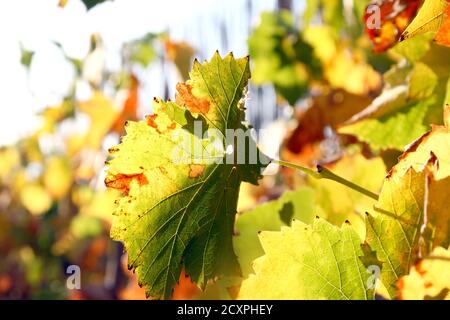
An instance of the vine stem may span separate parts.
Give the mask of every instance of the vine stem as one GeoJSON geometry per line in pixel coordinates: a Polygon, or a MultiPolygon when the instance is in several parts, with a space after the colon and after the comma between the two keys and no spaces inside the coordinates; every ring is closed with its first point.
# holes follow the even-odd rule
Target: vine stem
{"type": "Polygon", "coordinates": [[[289,162],[275,159],[271,161],[280,165],[294,169],[299,170],[317,179],[325,179],[332,180],[354,190],[371,198],[378,201],[378,195],[368,190],[363,187],[356,184],[339,176],[321,165],[317,165],[317,171],[289,162]]]}

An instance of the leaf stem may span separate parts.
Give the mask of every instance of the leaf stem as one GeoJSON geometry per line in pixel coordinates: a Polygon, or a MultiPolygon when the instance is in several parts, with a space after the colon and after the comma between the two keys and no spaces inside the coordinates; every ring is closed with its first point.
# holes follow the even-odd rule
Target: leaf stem
{"type": "Polygon", "coordinates": [[[294,169],[299,170],[317,179],[325,179],[332,180],[363,194],[375,200],[378,200],[378,195],[368,190],[363,187],[356,184],[339,176],[321,165],[317,165],[317,171],[312,170],[306,167],[301,166],[290,162],[279,160],[274,159],[271,161],[280,165],[294,169]]]}

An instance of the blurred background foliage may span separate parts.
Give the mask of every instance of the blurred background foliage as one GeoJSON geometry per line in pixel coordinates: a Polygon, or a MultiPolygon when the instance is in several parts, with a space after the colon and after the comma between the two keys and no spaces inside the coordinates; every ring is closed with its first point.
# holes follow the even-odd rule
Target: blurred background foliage
{"type": "MultiPolygon", "coordinates": [[[[109,233],[116,192],[104,187],[104,166],[108,148],[116,144],[124,131],[124,122],[137,119],[152,111],[141,107],[146,97],[142,84],[156,66],[161,69],[162,99],[173,98],[173,83],[187,79],[193,59],[210,57],[214,52],[202,46],[201,31],[196,35],[197,43],[171,38],[170,31],[157,33],[151,32],[121,45],[119,70],[109,70],[104,64],[105,50],[101,34],[92,34],[88,54],[82,59],[71,57],[56,43],[75,71],[69,93],[57,105],[49,105],[39,113],[40,125],[33,133],[0,148],[0,299],[144,299],[145,295],[132,273],[127,270],[122,245],[109,239],[109,233]],[[79,265],[82,271],[82,290],[67,290],[65,269],[72,264],[79,265]],[[67,131],[68,124],[81,117],[89,123],[81,130],[67,131]],[[86,99],[78,99],[79,83],[84,83],[90,93],[86,99]]],[[[326,164],[337,173],[375,192],[379,190],[387,170],[394,164],[403,147],[425,132],[431,123],[442,123],[442,103],[445,98],[450,65],[441,64],[449,55],[449,48],[436,46],[425,36],[419,36],[384,52],[374,53],[373,35],[366,33],[363,19],[368,0],[345,1],[341,0],[273,1],[272,10],[261,12],[256,0],[245,0],[242,6],[229,6],[228,11],[240,8],[239,14],[248,16],[248,26],[236,32],[246,37],[252,65],[252,77],[248,105],[248,120],[257,129],[267,129],[270,134],[257,137],[262,149],[272,156],[307,165],[326,164]]],[[[277,230],[295,217],[308,223],[318,214],[339,225],[348,219],[364,239],[364,212],[374,204],[353,191],[329,182],[313,181],[288,169],[275,168],[276,174],[264,178],[259,187],[243,184],[239,204],[239,216],[236,226],[235,246],[244,275],[251,273],[251,261],[263,253],[255,233],[260,230],[277,230]],[[285,190],[296,190],[282,196],[281,201],[254,208],[256,204],[278,198],[285,190]],[[298,209],[282,206],[283,199],[293,199],[298,209]]],[[[237,279],[222,279],[208,286],[204,294],[182,274],[173,298],[233,298],[237,279]]],[[[223,51],[233,51],[234,19],[213,22],[223,51]]],[[[21,64],[28,69],[33,62],[34,52],[22,47],[21,64]]],[[[102,7],[104,1],[84,1],[87,9],[102,7]]],[[[73,0],[59,0],[61,10],[73,0]]]]}

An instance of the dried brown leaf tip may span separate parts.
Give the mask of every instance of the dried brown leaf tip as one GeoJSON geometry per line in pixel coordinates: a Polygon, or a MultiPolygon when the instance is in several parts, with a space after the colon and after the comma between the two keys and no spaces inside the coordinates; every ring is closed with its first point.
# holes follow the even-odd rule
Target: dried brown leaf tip
{"type": "Polygon", "coordinates": [[[209,101],[195,97],[192,93],[192,86],[186,83],[178,83],[176,87],[178,92],[176,96],[176,102],[178,105],[186,107],[190,112],[195,113],[205,114],[209,113],[210,105],[209,101]]]}
{"type": "Polygon", "coordinates": [[[204,173],[205,166],[204,165],[196,164],[192,164],[188,167],[190,168],[189,173],[189,177],[192,178],[196,178],[200,176],[204,173]]]}
{"type": "Polygon", "coordinates": [[[128,196],[130,189],[130,185],[133,180],[137,182],[140,186],[148,184],[148,181],[144,173],[134,174],[124,174],[120,173],[115,175],[110,175],[106,177],[105,182],[106,186],[112,188],[119,190],[128,196]]]}

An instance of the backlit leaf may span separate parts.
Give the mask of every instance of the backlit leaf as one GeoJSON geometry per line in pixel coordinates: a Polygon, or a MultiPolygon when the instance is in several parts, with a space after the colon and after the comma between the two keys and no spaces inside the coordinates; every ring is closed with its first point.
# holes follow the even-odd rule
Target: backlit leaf
{"type": "Polygon", "coordinates": [[[252,274],[242,283],[238,299],[367,299],[373,299],[373,290],[369,288],[370,284],[369,277],[370,276],[361,260],[364,254],[360,246],[360,239],[351,226],[345,224],[341,227],[334,226],[318,217],[310,226],[299,221],[294,221],[291,227],[284,227],[278,232],[261,232],[260,239],[265,255],[254,261],[255,274],[252,274]]]}
{"type": "Polygon", "coordinates": [[[450,250],[440,247],[436,247],[430,255],[419,261],[416,265],[412,267],[409,274],[399,279],[398,285],[399,289],[399,299],[406,300],[447,299],[445,300],[450,300],[450,250]]]}
{"type": "Polygon", "coordinates": [[[408,148],[400,158],[399,163],[392,168],[383,185],[379,200],[375,208],[367,218],[366,241],[377,254],[378,259],[383,263],[381,279],[388,290],[391,297],[396,297],[397,291],[396,283],[401,276],[405,275],[418,258],[430,252],[433,247],[440,246],[448,246],[449,242],[450,210],[448,206],[447,192],[450,187],[449,147],[450,135],[448,128],[441,126],[435,126],[432,130],[424,135],[408,148]]]}
{"type": "MultiPolygon", "coordinates": [[[[256,183],[264,166],[259,162],[252,164],[218,163],[206,160],[226,160],[226,142],[224,138],[227,129],[247,129],[242,123],[244,116],[243,94],[250,76],[248,58],[235,59],[231,54],[222,59],[217,52],[211,60],[202,64],[195,61],[188,81],[177,85],[178,90],[176,103],[155,100],[153,115],[147,117],[146,121],[129,122],[126,128],[127,134],[120,145],[111,149],[113,158],[108,165],[108,173],[105,181],[108,186],[122,191],[123,195],[119,201],[111,232],[114,239],[123,241],[129,256],[128,266],[137,272],[140,284],[146,286],[148,295],[157,298],[169,298],[183,266],[190,278],[203,288],[209,279],[228,274],[239,274],[239,267],[232,246],[232,238],[238,193],[241,181],[256,183]],[[212,137],[198,137],[192,131],[195,119],[207,129],[216,129],[219,135],[219,146],[210,149],[212,137]],[[200,156],[195,150],[197,145],[200,149],[200,156]],[[185,148],[186,141],[193,144],[185,148]]],[[[238,152],[246,152],[247,148],[238,152]]]]}
{"type": "Polygon", "coordinates": [[[408,39],[417,35],[423,34],[429,32],[434,32],[438,31],[441,27],[445,18],[444,12],[449,4],[446,0],[425,0],[414,19],[408,26],[402,35],[402,39],[408,39]]]}

